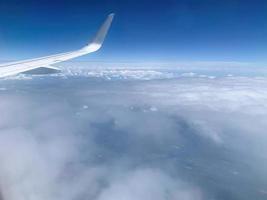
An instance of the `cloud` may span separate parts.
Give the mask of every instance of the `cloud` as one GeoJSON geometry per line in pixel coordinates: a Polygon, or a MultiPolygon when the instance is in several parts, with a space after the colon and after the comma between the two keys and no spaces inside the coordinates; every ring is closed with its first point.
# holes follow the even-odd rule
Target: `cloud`
{"type": "Polygon", "coordinates": [[[125,199],[129,200],[142,199],[152,200],[171,199],[195,200],[202,199],[201,191],[197,188],[192,187],[185,184],[168,176],[161,172],[156,170],[146,169],[134,171],[124,176],[118,177],[107,189],[102,192],[98,200],[110,200],[125,199]]]}
{"type": "MultiPolygon", "coordinates": [[[[128,169],[134,161],[134,157],[121,161],[119,157],[115,157],[102,163],[98,161],[103,153],[110,151],[116,153],[116,146],[112,143],[103,146],[102,142],[98,142],[97,134],[103,135],[115,133],[121,131],[127,132],[133,127],[122,119],[127,116],[127,112],[110,116],[102,118],[98,118],[96,113],[98,109],[93,109],[91,105],[85,110],[78,106],[73,108],[71,103],[63,103],[51,98],[42,99],[37,95],[14,95],[13,93],[1,95],[1,105],[0,110],[2,114],[0,128],[1,132],[0,137],[0,158],[1,162],[0,173],[1,192],[5,200],[26,199],[74,199],[78,198],[99,199],[109,199],[113,196],[122,195],[113,189],[120,185],[119,181],[120,173],[117,173],[114,178],[113,169],[123,171],[126,178],[126,185],[123,185],[129,190],[135,184],[141,184],[136,181],[138,177],[145,176],[149,179],[154,180],[156,184],[152,181],[144,182],[144,188],[139,186],[138,193],[140,198],[145,198],[148,193],[150,188],[161,188],[163,179],[164,188],[159,191],[160,195],[165,195],[165,190],[171,190],[169,195],[178,195],[174,188],[176,183],[165,175],[161,175],[161,172],[155,172],[152,170],[143,170],[140,166],[140,172],[134,172],[128,169]],[[116,120],[113,128],[108,129],[109,120],[116,120]],[[80,125],[86,122],[90,125],[80,125]],[[94,126],[97,122],[101,126],[94,126]],[[106,125],[106,132],[102,130],[106,125]],[[113,166],[109,166],[111,162],[113,166]]],[[[153,133],[160,134],[164,127],[170,126],[162,123],[162,130],[159,130],[151,128],[146,130],[141,128],[139,131],[134,131],[130,134],[138,134],[131,139],[137,140],[135,137],[143,137],[142,134],[147,133],[151,137],[153,133]]],[[[191,194],[195,189],[185,188],[181,188],[180,195],[188,198],[197,194],[191,194]]],[[[124,194],[129,199],[134,198],[127,194],[127,189],[124,194]]],[[[136,120],[136,116],[132,116],[132,120],[136,120]]],[[[155,118],[155,123],[161,119],[155,118]]],[[[137,124],[142,121],[136,121],[137,124]]]]}
{"type": "Polygon", "coordinates": [[[181,199],[185,200],[214,198],[219,199],[231,195],[237,199],[249,197],[262,197],[260,192],[267,186],[264,171],[267,163],[266,153],[267,89],[266,78],[230,77],[211,79],[207,77],[191,77],[186,78],[144,81],[114,81],[93,80],[85,78],[61,78],[47,77],[47,80],[40,78],[34,78],[30,80],[6,80],[0,82],[5,90],[0,90],[0,188],[2,199],[6,200],[83,199],[107,200],[120,199],[181,199]],[[241,188],[248,188],[242,195],[241,188]]]}

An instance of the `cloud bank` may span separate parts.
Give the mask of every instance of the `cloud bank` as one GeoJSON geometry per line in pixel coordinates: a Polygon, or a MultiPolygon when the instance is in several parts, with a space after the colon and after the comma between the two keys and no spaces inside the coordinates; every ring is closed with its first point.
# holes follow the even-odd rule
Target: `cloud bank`
{"type": "Polygon", "coordinates": [[[0,182],[1,200],[31,200],[62,199],[66,200],[79,199],[111,200],[120,199],[128,200],[137,199],[180,199],[184,200],[219,199],[266,199],[267,183],[266,170],[267,162],[266,151],[267,137],[265,133],[267,117],[267,78],[229,77],[211,79],[207,77],[194,77],[145,81],[108,81],[100,79],[77,78],[35,78],[28,80],[1,80],[0,101],[0,182]]]}

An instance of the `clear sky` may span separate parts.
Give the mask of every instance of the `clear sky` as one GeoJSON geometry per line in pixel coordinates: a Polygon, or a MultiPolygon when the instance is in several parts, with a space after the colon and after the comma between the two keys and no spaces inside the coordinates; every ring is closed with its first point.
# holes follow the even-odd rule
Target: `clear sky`
{"type": "Polygon", "coordinates": [[[261,0],[153,0],[80,0],[66,0],[62,1],[56,0],[0,0],[0,60],[9,60],[29,58],[77,49],[85,45],[108,14],[112,12],[116,14],[113,25],[101,51],[76,60],[95,60],[119,62],[162,62],[197,61],[225,61],[258,62],[267,63],[267,0],[261,0]]]}

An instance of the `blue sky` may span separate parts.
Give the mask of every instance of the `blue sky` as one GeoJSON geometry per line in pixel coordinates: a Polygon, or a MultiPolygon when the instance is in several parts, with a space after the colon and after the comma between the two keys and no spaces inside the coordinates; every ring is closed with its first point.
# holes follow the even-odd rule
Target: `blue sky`
{"type": "Polygon", "coordinates": [[[36,57],[72,50],[82,47],[91,37],[108,14],[115,11],[116,15],[112,28],[102,50],[96,53],[75,60],[126,62],[168,62],[191,61],[230,61],[267,63],[267,0],[226,0],[222,1],[212,0],[159,0],[155,1],[139,0],[92,0],[85,1],[75,0],[55,1],[43,0],[36,1],[26,0],[0,0],[0,61],[12,60],[36,57]]]}

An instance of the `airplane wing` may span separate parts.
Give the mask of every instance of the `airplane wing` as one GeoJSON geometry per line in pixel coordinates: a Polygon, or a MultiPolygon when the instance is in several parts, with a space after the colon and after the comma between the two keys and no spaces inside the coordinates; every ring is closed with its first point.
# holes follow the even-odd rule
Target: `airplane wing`
{"type": "Polygon", "coordinates": [[[0,78],[3,77],[14,75],[22,72],[26,72],[38,68],[42,67],[56,69],[53,67],[49,65],[51,65],[57,63],[75,58],[81,56],[94,52],[100,49],[103,43],[112,22],[114,15],[115,14],[110,14],[105,21],[98,31],[96,35],[93,40],[84,47],[78,50],[64,53],[57,54],[49,56],[32,59],[15,62],[0,64],[0,78]]]}

